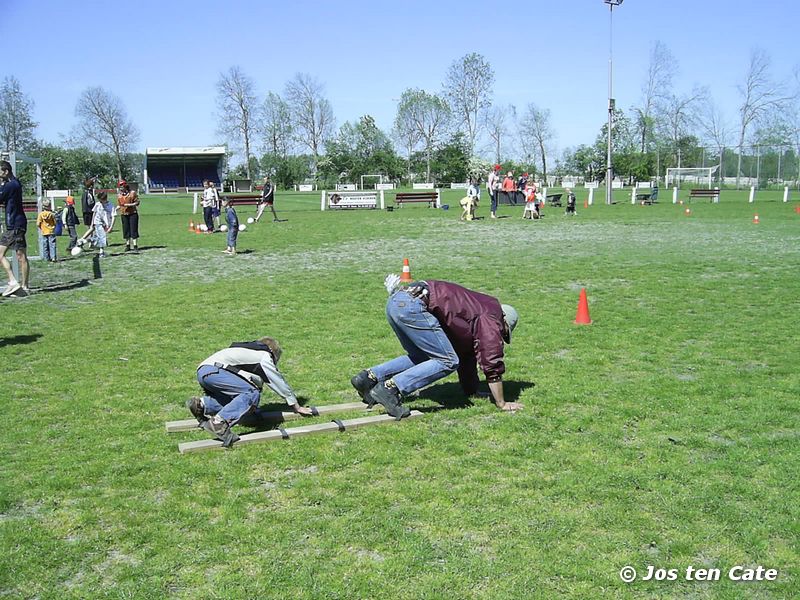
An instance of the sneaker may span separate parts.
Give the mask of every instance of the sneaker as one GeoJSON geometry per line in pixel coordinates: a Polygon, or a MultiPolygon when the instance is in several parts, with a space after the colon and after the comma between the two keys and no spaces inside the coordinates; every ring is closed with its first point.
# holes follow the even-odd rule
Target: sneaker
{"type": "Polygon", "coordinates": [[[410,411],[407,407],[402,406],[400,396],[396,387],[384,384],[375,386],[367,393],[368,404],[380,403],[384,407],[387,413],[399,420],[410,415],[410,411]]]}
{"type": "Polygon", "coordinates": [[[359,394],[363,402],[368,404],[371,409],[374,403],[369,401],[368,396],[369,391],[378,383],[376,378],[370,374],[369,370],[363,370],[350,379],[351,384],[359,394]]]}
{"type": "Polygon", "coordinates": [[[186,403],[187,408],[198,421],[201,426],[203,422],[208,420],[208,418],[205,414],[204,409],[204,404],[202,398],[198,397],[191,397],[186,403]]]}
{"type": "Polygon", "coordinates": [[[21,284],[17,282],[7,284],[5,289],[2,293],[2,297],[7,297],[13,294],[22,288],[21,284]]]}
{"type": "Polygon", "coordinates": [[[239,436],[232,431],[228,423],[224,420],[208,419],[201,424],[202,428],[222,442],[225,448],[229,447],[235,442],[239,440],[239,436]]]}

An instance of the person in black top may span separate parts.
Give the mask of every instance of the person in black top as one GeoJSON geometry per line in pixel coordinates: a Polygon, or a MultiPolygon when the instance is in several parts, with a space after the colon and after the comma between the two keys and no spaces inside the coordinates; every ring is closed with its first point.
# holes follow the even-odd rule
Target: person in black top
{"type": "Polygon", "coordinates": [[[273,215],[273,221],[275,222],[279,221],[274,208],[274,193],[275,189],[274,185],[271,181],[269,176],[265,176],[262,194],[262,198],[259,204],[257,215],[254,220],[258,222],[267,206],[269,207],[273,215]]]}
{"type": "Polygon", "coordinates": [[[95,203],[94,191],[95,179],[94,177],[85,178],[84,185],[84,191],[81,200],[81,206],[83,218],[83,222],[85,226],[92,227],[93,210],[95,203]]]}
{"type": "Polygon", "coordinates": [[[14,176],[11,164],[7,161],[0,161],[0,205],[5,205],[5,222],[6,230],[0,237],[0,263],[8,275],[8,284],[2,293],[3,297],[9,296],[22,290],[27,295],[28,288],[29,267],[27,257],[27,246],[26,242],[27,222],[22,203],[22,188],[18,179],[14,176]],[[14,274],[10,263],[5,256],[8,249],[15,250],[19,265],[20,279],[19,282],[14,274]]]}

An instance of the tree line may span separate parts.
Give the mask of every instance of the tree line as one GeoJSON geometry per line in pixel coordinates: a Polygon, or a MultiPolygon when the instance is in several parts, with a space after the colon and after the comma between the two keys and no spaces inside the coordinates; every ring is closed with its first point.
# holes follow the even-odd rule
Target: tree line
{"type": "MultiPolygon", "coordinates": [[[[230,175],[252,179],[270,173],[282,187],[310,181],[326,184],[342,181],[357,182],[362,175],[380,174],[394,181],[464,181],[469,175],[483,175],[493,162],[546,179],[548,175],[576,175],[599,180],[605,176],[607,124],[602,123],[593,142],[557,152],[557,134],[548,109],[530,101],[523,107],[494,103],[495,72],[487,59],[476,52],[452,61],[438,90],[407,88],[399,97],[392,129],[383,132],[370,114],[337,127],[333,107],[319,78],[299,72],[279,91],[271,90],[259,98],[255,80],[236,65],[219,75],[216,88],[217,143],[224,143],[238,160],[230,175]]],[[[707,86],[681,90],[675,86],[679,66],[665,43],[658,41],[651,47],[648,66],[642,77],[641,96],[636,104],[613,112],[612,135],[614,175],[623,179],[646,180],[661,177],[669,166],[697,166],[711,154],[739,176],[747,165],[746,147],[788,147],[800,178],[800,68],[780,80],[772,75],[770,58],[763,50],[754,49],[737,87],[740,108],[734,116],[723,115],[707,86]]],[[[0,142],[7,149],[42,155],[46,187],[70,187],[87,175],[137,178],[141,167],[141,156],[133,153],[141,135],[118,97],[100,86],[85,89],[75,107],[76,122],[67,140],[58,146],[35,139],[34,101],[23,92],[15,76],[6,76],[0,89],[0,142]]]]}

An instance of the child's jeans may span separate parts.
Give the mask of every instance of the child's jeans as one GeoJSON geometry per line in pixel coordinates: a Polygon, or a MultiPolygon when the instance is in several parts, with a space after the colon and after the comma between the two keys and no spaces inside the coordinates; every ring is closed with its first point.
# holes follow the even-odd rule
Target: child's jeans
{"type": "Polygon", "coordinates": [[[43,235],[43,256],[44,260],[53,261],[57,261],[56,250],[56,236],[53,234],[49,235],[43,235]]]}
{"type": "Polygon", "coordinates": [[[233,227],[229,227],[227,235],[227,244],[230,248],[235,250],[238,233],[238,228],[234,226],[233,227]]]}
{"type": "Polygon", "coordinates": [[[68,244],[67,251],[72,250],[77,244],[77,230],[75,225],[68,225],[67,228],[70,239],[69,246],[68,244]]]}

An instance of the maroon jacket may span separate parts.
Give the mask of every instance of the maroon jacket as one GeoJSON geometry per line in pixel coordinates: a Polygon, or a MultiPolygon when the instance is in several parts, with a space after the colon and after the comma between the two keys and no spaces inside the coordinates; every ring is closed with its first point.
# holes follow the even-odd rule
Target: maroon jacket
{"type": "Polygon", "coordinates": [[[428,311],[436,317],[452,345],[459,359],[458,377],[462,387],[467,396],[477,392],[479,382],[476,368],[478,364],[490,382],[499,380],[505,371],[503,334],[504,320],[500,303],[496,298],[467,289],[459,285],[445,281],[425,280],[429,288],[428,311]]]}

